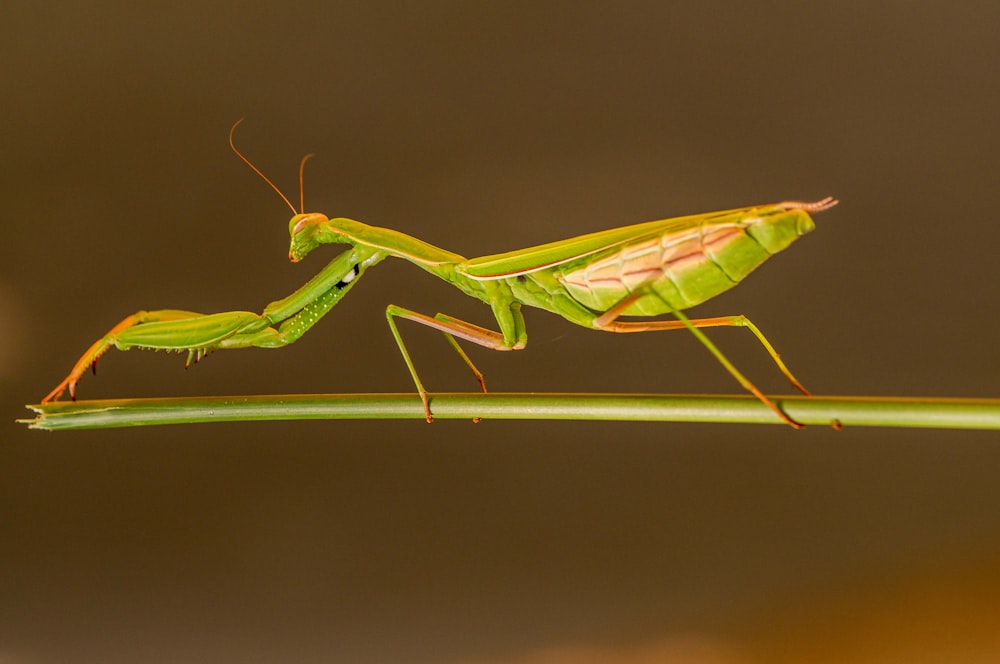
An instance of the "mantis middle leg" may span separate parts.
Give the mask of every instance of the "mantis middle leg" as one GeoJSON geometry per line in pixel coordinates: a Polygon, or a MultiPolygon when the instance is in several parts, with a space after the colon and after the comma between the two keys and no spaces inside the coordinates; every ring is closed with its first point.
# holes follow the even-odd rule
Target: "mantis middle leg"
{"type": "Polygon", "coordinates": [[[387,321],[420,396],[428,423],[434,420],[430,409],[428,394],[420,379],[396,324],[395,317],[404,318],[438,330],[444,333],[446,339],[476,376],[483,394],[487,391],[483,374],[474,364],[454,338],[457,337],[490,349],[504,351],[523,349],[528,341],[520,303],[514,302],[501,302],[493,304],[493,311],[502,332],[497,332],[439,313],[432,317],[394,305],[389,305],[386,310],[387,321]]]}

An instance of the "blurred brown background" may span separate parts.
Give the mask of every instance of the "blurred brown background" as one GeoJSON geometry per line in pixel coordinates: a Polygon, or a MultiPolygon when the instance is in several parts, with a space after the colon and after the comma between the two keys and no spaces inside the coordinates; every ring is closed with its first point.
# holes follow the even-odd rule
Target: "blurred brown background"
{"type": "MultiPolygon", "coordinates": [[[[836,195],[843,204],[817,217],[818,230],[698,314],[746,313],[768,334],[807,386],[824,394],[995,396],[1000,392],[996,202],[1000,160],[1000,6],[996,2],[766,3],[244,3],[6,2],[0,10],[0,146],[4,216],[0,273],[0,662],[438,662],[687,661],[969,661],[967,656],[1000,657],[1000,435],[981,432],[598,423],[332,422],[198,426],[46,435],[12,424],[66,373],[81,351],[121,317],[139,308],[258,309],[305,282],[337,250],[328,247],[297,266],[286,262],[288,209],[228,151],[226,132],[240,116],[239,145],[291,195],[299,156],[313,150],[306,181],[307,208],[396,228],[469,256],[504,251],[618,225],[750,204],[836,195]]],[[[218,353],[187,373],[176,355],[112,352],[80,386],[83,397],[305,392],[408,391],[413,388],[384,321],[386,303],[492,323],[488,309],[404,263],[385,262],[313,331],[290,349],[218,353]]],[[[544,312],[527,311],[530,347],[519,354],[471,350],[497,391],[738,392],[736,384],[688,334],[612,335],[579,330],[544,312]]],[[[435,332],[407,328],[406,336],[431,390],[472,389],[467,372],[435,332]]],[[[716,330],[711,336],[768,392],[787,388],[751,337],[739,330],[716,330]]]]}

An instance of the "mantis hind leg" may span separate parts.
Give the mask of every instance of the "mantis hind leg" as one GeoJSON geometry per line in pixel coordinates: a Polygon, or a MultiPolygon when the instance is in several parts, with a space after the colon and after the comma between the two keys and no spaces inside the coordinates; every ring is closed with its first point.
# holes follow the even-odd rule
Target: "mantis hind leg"
{"type": "Polygon", "coordinates": [[[618,321],[617,319],[642,293],[636,292],[593,321],[597,328],[608,332],[627,333],[681,329],[688,329],[741,385],[777,414],[780,418],[795,428],[803,428],[803,424],[795,420],[785,413],[744,375],[699,328],[706,327],[717,327],[722,326],[745,327],[758,339],[778,368],[794,387],[804,394],[809,395],[808,391],[790,371],[772,345],[758,328],[749,319],[742,315],[699,319],[690,319],[677,309],[671,310],[678,320],[654,321],[618,321]]]}

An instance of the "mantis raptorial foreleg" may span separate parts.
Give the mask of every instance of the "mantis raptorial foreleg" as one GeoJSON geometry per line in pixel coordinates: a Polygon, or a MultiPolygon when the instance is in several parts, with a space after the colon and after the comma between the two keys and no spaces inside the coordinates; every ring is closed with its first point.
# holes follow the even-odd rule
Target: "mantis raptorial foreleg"
{"type": "Polygon", "coordinates": [[[111,346],[123,351],[135,348],[188,352],[188,364],[214,350],[252,347],[277,348],[293,343],[339,302],[359,278],[365,269],[383,259],[385,254],[372,247],[356,247],[346,251],[334,259],[313,279],[289,296],[266,306],[262,314],[238,311],[205,315],[194,312],[177,310],[141,311],[127,317],[91,346],[78,361],[68,376],[43,399],[43,403],[57,399],[67,390],[74,399],[76,385],[88,368],[96,368],[97,361],[111,346]]]}
{"type": "MultiPolygon", "coordinates": [[[[141,325],[143,330],[158,328],[162,330],[175,328],[173,321],[189,321],[203,319],[203,315],[195,312],[179,310],[159,310],[157,311],[140,311],[125,318],[111,329],[82,355],[66,378],[42,399],[42,403],[57,399],[68,389],[71,396],[75,400],[75,388],[77,383],[89,368],[96,374],[97,363],[101,356],[113,347],[126,350],[140,344],[130,340],[130,336],[134,336],[136,327],[141,325]]],[[[225,328],[233,328],[242,323],[233,311],[229,325],[217,315],[204,331],[216,330],[215,338],[219,338],[219,331],[226,335],[225,328]]],[[[175,351],[181,348],[170,348],[175,351]]]]}
{"type": "Polygon", "coordinates": [[[248,312],[227,312],[208,315],[176,310],[142,311],[127,317],[88,349],[76,364],[70,374],[43,399],[42,403],[59,398],[66,389],[75,400],[76,385],[89,367],[96,373],[97,360],[111,347],[124,351],[134,348],[188,352],[187,364],[198,361],[210,351],[221,348],[264,347],[276,347],[290,343],[296,339],[289,335],[282,336],[280,331],[269,326],[267,318],[248,312]]]}

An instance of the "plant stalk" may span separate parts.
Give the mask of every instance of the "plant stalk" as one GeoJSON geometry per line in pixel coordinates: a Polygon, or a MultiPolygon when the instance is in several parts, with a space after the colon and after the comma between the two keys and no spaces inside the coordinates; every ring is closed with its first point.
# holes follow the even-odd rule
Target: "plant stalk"
{"type": "MultiPolygon", "coordinates": [[[[26,406],[37,413],[33,419],[18,420],[33,429],[54,430],[90,429],[214,422],[335,419],[425,419],[421,402],[416,394],[367,394],[264,395],[244,396],[124,399],[59,402],[26,406]]],[[[768,407],[752,396],[733,395],[581,394],[562,393],[432,393],[430,403],[435,419],[589,420],[784,424],[768,407]]],[[[860,426],[959,429],[1000,429],[1000,399],[821,396],[774,396],[773,401],[796,421],[811,425],[842,427],[860,426]]]]}

